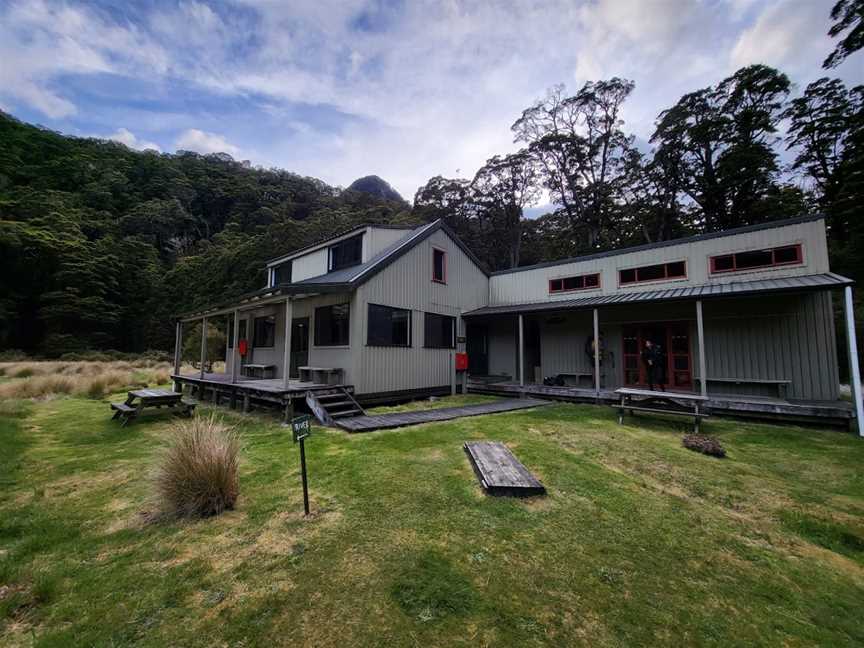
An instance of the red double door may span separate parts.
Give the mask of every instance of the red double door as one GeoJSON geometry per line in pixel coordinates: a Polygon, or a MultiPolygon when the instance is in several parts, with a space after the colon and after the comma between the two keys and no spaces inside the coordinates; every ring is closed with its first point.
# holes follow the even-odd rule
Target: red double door
{"type": "Polygon", "coordinates": [[[647,340],[651,340],[660,349],[662,374],[659,378],[664,386],[669,389],[692,389],[692,362],[690,348],[689,330],[686,323],[656,323],[652,324],[625,326],[623,332],[624,382],[625,386],[647,386],[647,369],[641,357],[647,340]]]}

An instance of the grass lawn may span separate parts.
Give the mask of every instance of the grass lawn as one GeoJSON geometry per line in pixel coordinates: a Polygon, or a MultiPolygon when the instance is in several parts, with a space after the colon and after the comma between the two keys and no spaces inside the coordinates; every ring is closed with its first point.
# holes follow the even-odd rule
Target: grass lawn
{"type": "Polygon", "coordinates": [[[217,645],[410,646],[862,645],[864,636],[860,615],[864,583],[864,443],[850,434],[710,419],[705,430],[721,438],[729,455],[721,461],[682,449],[680,423],[641,417],[618,427],[611,408],[558,404],[543,408],[359,435],[317,428],[307,445],[314,516],[303,519],[297,449],[275,419],[219,411],[239,426],[244,445],[239,509],[216,518],[188,523],[142,524],[141,512],[150,509],[148,476],[156,453],[171,435],[171,419],[145,418],[123,429],[110,419],[107,403],[78,397],[37,402],[0,402],[0,642],[4,646],[213,646],[217,645]],[[532,501],[484,497],[460,445],[467,439],[501,439],[545,482],[550,495],[532,501]]]}

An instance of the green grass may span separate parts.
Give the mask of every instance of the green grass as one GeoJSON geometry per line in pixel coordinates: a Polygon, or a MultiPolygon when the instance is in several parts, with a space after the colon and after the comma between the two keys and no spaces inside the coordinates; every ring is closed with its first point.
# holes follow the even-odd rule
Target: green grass
{"type": "Polygon", "coordinates": [[[297,448],[275,418],[218,411],[238,425],[243,444],[239,509],[204,521],[144,524],[142,513],[152,509],[148,479],[155,456],[171,434],[171,418],[150,416],[121,429],[112,421],[105,401],[70,397],[35,403],[5,402],[0,409],[0,646],[205,646],[218,645],[403,646],[426,645],[564,646],[707,645],[862,645],[864,633],[858,614],[864,589],[864,443],[852,434],[709,419],[705,432],[719,437],[729,453],[723,461],[681,448],[682,427],[671,421],[638,417],[619,427],[610,408],[559,404],[543,408],[359,435],[316,428],[307,448],[313,517],[303,518],[297,448]],[[548,497],[525,500],[484,497],[462,449],[464,440],[502,439],[547,486],[548,497]]]}

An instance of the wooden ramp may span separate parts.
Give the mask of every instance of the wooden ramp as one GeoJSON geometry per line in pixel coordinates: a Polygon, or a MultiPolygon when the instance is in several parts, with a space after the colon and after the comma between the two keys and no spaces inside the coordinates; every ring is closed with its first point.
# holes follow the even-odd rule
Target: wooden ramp
{"type": "Polygon", "coordinates": [[[485,491],[491,495],[501,495],[528,496],[545,494],[545,487],[512,453],[502,442],[483,442],[467,442],[463,445],[475,472],[485,491]]]}
{"type": "Polygon", "coordinates": [[[430,422],[450,420],[463,417],[491,414],[548,405],[544,400],[526,399],[506,399],[495,402],[449,408],[431,409],[411,412],[358,416],[334,420],[335,425],[351,432],[360,432],[407,426],[430,422]]]}

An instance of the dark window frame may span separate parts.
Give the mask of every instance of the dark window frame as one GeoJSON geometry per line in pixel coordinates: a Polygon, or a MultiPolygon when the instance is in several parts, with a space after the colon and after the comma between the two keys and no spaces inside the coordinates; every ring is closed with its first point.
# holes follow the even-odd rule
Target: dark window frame
{"type": "Polygon", "coordinates": [[[711,275],[760,270],[778,267],[782,267],[800,265],[804,264],[803,249],[803,244],[797,243],[795,244],[783,245],[755,250],[743,250],[736,252],[709,256],[709,271],[711,275]],[[737,259],[738,255],[750,253],[760,253],[758,252],[771,253],[771,263],[761,265],[741,267],[737,267],[737,259]],[[792,261],[777,261],[777,252],[786,249],[794,249],[796,253],[796,258],[792,261]],[[732,267],[728,269],[716,269],[718,259],[729,259],[730,257],[732,261],[732,267]]]}
{"type": "Polygon", "coordinates": [[[275,315],[266,315],[266,316],[253,317],[253,339],[252,348],[275,348],[276,326],[276,319],[275,315]],[[263,343],[259,343],[259,322],[261,321],[272,324],[272,327],[269,335],[264,335],[266,343],[267,338],[271,338],[269,344],[263,343]]]}
{"type": "Polygon", "coordinates": [[[436,283],[447,284],[447,251],[441,248],[433,247],[432,250],[432,281],[436,283]],[[436,254],[440,254],[442,261],[442,278],[436,278],[436,254]]]}
{"type": "Polygon", "coordinates": [[[596,273],[588,273],[581,275],[575,275],[564,277],[557,277],[548,280],[548,290],[549,294],[556,294],[583,291],[584,290],[601,289],[601,273],[596,273]],[[570,280],[581,280],[582,286],[567,288],[564,287],[564,282],[570,280]],[[596,285],[586,285],[586,281],[590,277],[596,278],[596,285]],[[559,287],[553,287],[557,283],[559,287]]]}
{"type": "Polygon", "coordinates": [[[338,270],[355,266],[362,263],[362,247],[364,234],[360,233],[347,238],[332,244],[327,248],[328,262],[328,272],[332,272],[338,270]],[[351,244],[357,247],[357,254],[347,261],[341,261],[337,264],[334,259],[334,250],[351,244]]]}
{"type": "Polygon", "coordinates": [[[367,303],[367,325],[366,346],[371,347],[384,347],[411,348],[413,345],[412,335],[413,321],[413,313],[411,309],[389,306],[381,304],[367,303]],[[373,308],[407,313],[407,338],[406,343],[388,342],[382,342],[377,339],[373,341],[372,334],[372,314],[373,308]]]}
{"type": "Polygon", "coordinates": [[[284,284],[290,284],[291,282],[293,270],[293,260],[288,260],[272,267],[272,287],[278,286],[284,284]],[[287,281],[279,280],[278,275],[280,269],[285,268],[287,265],[287,275],[288,273],[287,281]]]}
{"type": "Polygon", "coordinates": [[[628,268],[618,269],[619,286],[623,286],[643,283],[658,282],[676,280],[686,280],[688,277],[687,260],[681,260],[628,268]],[[663,267],[663,276],[643,279],[639,279],[639,272],[657,268],[663,267]],[[683,274],[677,275],[669,275],[669,266],[674,266],[679,264],[683,264],[683,274]],[[626,272],[633,272],[634,279],[625,281],[622,274],[626,272]]]}
{"type": "Polygon", "coordinates": [[[350,322],[351,320],[350,303],[344,302],[345,303],[331,304],[314,308],[314,320],[313,343],[314,347],[350,347],[350,322]],[[322,323],[326,320],[319,314],[326,310],[330,310],[331,314],[327,319],[330,326],[329,334],[330,338],[322,342],[322,323]],[[334,308],[345,308],[345,316],[338,319],[333,317],[332,312],[334,308]],[[344,329],[334,327],[333,323],[342,319],[346,322],[344,329]],[[340,334],[344,333],[344,339],[341,337],[335,340],[334,330],[340,334]]]}
{"type": "Polygon", "coordinates": [[[428,312],[424,312],[424,348],[441,349],[456,349],[456,319],[454,316],[437,313],[428,312]],[[430,323],[433,318],[442,318],[450,321],[450,345],[442,345],[430,344],[430,323]]]}

